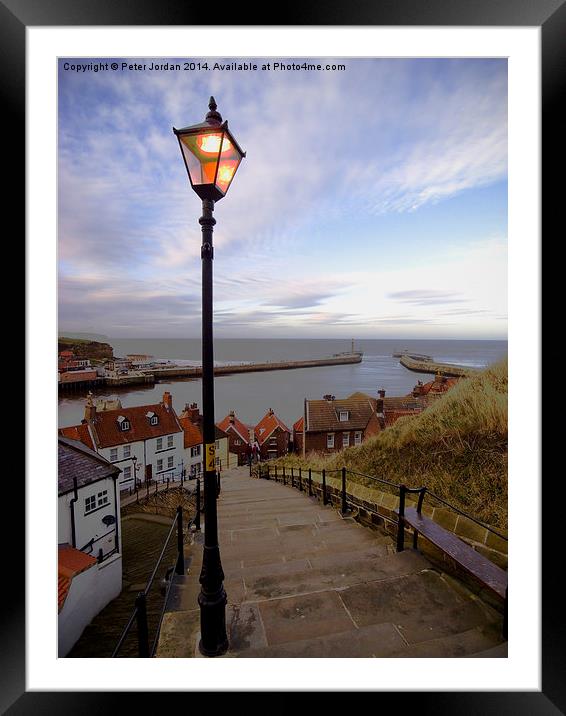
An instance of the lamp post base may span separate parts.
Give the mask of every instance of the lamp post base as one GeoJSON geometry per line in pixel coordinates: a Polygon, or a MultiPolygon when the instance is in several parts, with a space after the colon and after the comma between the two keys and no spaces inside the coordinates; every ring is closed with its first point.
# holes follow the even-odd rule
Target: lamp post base
{"type": "Polygon", "coordinates": [[[199,650],[204,656],[211,657],[221,656],[226,653],[229,647],[226,630],[225,610],[227,601],[227,596],[225,591],[222,587],[221,590],[214,595],[207,595],[203,591],[199,594],[198,601],[201,612],[201,638],[199,642],[199,650]]]}

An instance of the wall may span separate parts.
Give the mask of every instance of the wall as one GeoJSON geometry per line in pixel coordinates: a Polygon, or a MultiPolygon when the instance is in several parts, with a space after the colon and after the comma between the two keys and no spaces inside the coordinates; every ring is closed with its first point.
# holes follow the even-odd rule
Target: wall
{"type": "MultiPolygon", "coordinates": [[[[75,522],[76,548],[81,549],[93,538],[97,540],[90,551],[88,549],[84,552],[98,558],[98,551],[102,548],[104,556],[115,549],[116,529],[120,529],[119,499],[118,503],[118,513],[116,515],[114,479],[107,478],[78,489],[78,499],[74,506],[75,522]],[[85,499],[104,490],[108,492],[108,504],[85,515],[85,499]],[[116,522],[112,525],[106,526],[101,519],[107,515],[114,515],[116,522]]],[[[68,543],[72,545],[71,511],[70,503],[74,496],[73,492],[59,497],[58,506],[58,544],[68,543]]],[[[121,536],[118,531],[119,541],[121,536]]]]}
{"type": "MultiPolygon", "coordinates": [[[[306,432],[306,443],[305,448],[307,453],[312,451],[330,454],[338,452],[343,449],[342,438],[342,431],[334,431],[334,448],[327,448],[327,434],[333,431],[326,431],[322,432],[306,432]]],[[[355,446],[354,438],[355,432],[362,432],[362,443],[363,441],[363,431],[348,430],[350,436],[349,447],[355,446]]]]}
{"type": "Polygon", "coordinates": [[[288,453],[289,439],[289,433],[283,430],[279,427],[277,427],[260,447],[261,460],[270,459],[274,457],[281,457],[288,453]],[[277,445],[273,446],[270,443],[271,439],[275,439],[277,445]],[[276,455],[271,454],[269,453],[274,450],[276,451],[276,455]]]}
{"type": "Polygon", "coordinates": [[[118,454],[117,460],[111,460],[110,456],[112,448],[99,448],[98,453],[123,471],[125,467],[131,467],[131,480],[126,480],[122,471],[119,477],[120,485],[119,490],[126,490],[130,487],[134,488],[134,474],[136,474],[138,482],[143,481],[145,477],[144,448],[142,441],[129,443],[130,451],[130,457],[125,459],[123,457],[125,445],[117,446],[118,454]],[[133,459],[134,455],[137,459],[137,473],[135,472],[133,459]]]}
{"type": "Polygon", "coordinates": [[[109,602],[120,594],[122,586],[122,555],[115,555],[102,564],[93,566],[73,578],[67,597],[58,618],[58,654],[60,658],[66,656],[81,635],[84,629],[92,620],[109,602]]]}
{"type": "Polygon", "coordinates": [[[173,434],[173,449],[167,449],[167,436],[162,436],[163,444],[163,451],[157,451],[157,439],[153,438],[145,441],[146,459],[146,464],[152,464],[152,474],[154,479],[166,478],[168,472],[176,474],[179,472],[181,462],[184,458],[184,433],[181,431],[173,434]],[[157,466],[157,459],[163,459],[163,470],[158,473],[157,466]],[[167,462],[169,456],[173,456],[173,469],[167,469],[167,462]]]}

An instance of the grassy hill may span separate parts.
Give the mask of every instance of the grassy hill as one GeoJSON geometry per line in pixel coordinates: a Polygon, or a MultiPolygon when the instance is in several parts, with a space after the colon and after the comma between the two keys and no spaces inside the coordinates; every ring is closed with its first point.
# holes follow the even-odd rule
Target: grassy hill
{"type": "Polygon", "coordinates": [[[339,453],[329,456],[311,454],[305,459],[288,456],[280,464],[329,469],[345,466],[350,469],[414,487],[423,485],[448,501],[487,523],[507,529],[507,398],[508,390],[507,361],[493,365],[479,374],[461,381],[425,411],[417,416],[405,417],[360,446],[346,449],[339,453]]]}
{"type": "Polygon", "coordinates": [[[103,343],[87,339],[59,336],[58,339],[58,351],[68,350],[72,350],[78,358],[90,358],[94,363],[101,362],[105,359],[113,357],[113,349],[111,345],[107,343],[103,343]]]}

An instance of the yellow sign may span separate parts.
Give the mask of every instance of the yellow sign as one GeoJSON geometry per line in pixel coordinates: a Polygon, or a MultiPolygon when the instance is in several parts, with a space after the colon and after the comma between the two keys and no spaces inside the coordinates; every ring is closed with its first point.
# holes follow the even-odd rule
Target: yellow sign
{"type": "Polygon", "coordinates": [[[215,451],[216,447],[214,442],[213,444],[206,444],[206,464],[205,471],[215,471],[215,451]]]}

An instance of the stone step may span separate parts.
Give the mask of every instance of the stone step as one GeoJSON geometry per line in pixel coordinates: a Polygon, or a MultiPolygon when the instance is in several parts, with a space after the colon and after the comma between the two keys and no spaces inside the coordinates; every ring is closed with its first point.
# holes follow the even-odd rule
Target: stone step
{"type": "Polygon", "coordinates": [[[387,656],[402,649],[404,645],[402,638],[392,624],[379,624],[329,635],[295,641],[269,646],[239,650],[230,650],[226,657],[251,658],[335,658],[387,656]]]}
{"type": "Polygon", "coordinates": [[[254,577],[242,571],[245,587],[245,601],[258,601],[332,589],[340,589],[362,583],[389,579],[421,571],[428,565],[417,553],[405,552],[391,556],[362,560],[357,559],[353,553],[348,560],[344,559],[340,564],[333,558],[330,563],[324,564],[324,558],[309,560],[314,565],[307,569],[299,569],[295,566],[254,577]]]}
{"type": "Polygon", "coordinates": [[[235,642],[235,648],[228,653],[226,657],[253,658],[365,658],[371,657],[384,658],[390,657],[413,658],[460,658],[474,656],[477,649],[485,649],[484,655],[502,656],[503,649],[506,645],[492,646],[497,639],[497,635],[491,627],[481,627],[461,633],[415,645],[407,645],[396,627],[390,623],[384,623],[324,636],[257,648],[242,648],[242,641],[235,642]]]}
{"type": "Polygon", "coordinates": [[[341,591],[340,596],[348,612],[359,626],[364,626],[374,623],[390,622],[397,626],[407,643],[411,644],[459,633],[488,624],[496,624],[500,628],[502,620],[501,615],[470,594],[466,595],[464,590],[457,592],[436,572],[431,569],[422,572],[386,581],[376,581],[352,586],[341,591]]]}

